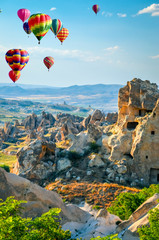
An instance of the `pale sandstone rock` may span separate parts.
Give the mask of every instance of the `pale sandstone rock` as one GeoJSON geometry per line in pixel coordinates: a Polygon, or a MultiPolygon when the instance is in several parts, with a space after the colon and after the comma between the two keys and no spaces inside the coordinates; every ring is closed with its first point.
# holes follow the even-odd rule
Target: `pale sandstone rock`
{"type": "Polygon", "coordinates": [[[69,159],[65,158],[63,159],[59,159],[57,163],[57,170],[60,171],[65,170],[70,167],[71,167],[71,161],[69,159]]]}
{"type": "Polygon", "coordinates": [[[98,155],[94,154],[90,156],[90,160],[91,159],[88,164],[89,167],[102,167],[106,164],[100,159],[102,158],[98,155]]]}

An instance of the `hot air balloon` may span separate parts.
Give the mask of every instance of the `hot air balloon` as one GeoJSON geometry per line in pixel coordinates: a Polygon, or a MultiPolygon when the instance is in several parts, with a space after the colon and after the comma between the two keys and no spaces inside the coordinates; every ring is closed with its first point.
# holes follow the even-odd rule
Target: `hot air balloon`
{"type": "Polygon", "coordinates": [[[100,8],[98,4],[95,5],[94,4],[92,8],[93,10],[96,14],[100,11],[100,8]]]}
{"type": "Polygon", "coordinates": [[[19,9],[17,12],[18,17],[24,22],[28,19],[30,15],[30,11],[27,9],[19,9]]]}
{"type": "Polygon", "coordinates": [[[10,50],[6,53],[5,58],[9,66],[10,66],[12,70],[16,72],[16,71],[20,71],[25,67],[29,60],[29,55],[27,51],[26,50],[18,49],[12,49],[10,50]]]}
{"type": "Polygon", "coordinates": [[[55,36],[61,31],[63,27],[62,22],[58,19],[54,19],[53,18],[52,23],[51,29],[52,31],[55,35],[55,36]]]}
{"type": "Polygon", "coordinates": [[[48,72],[49,70],[52,66],[54,63],[54,58],[49,56],[47,58],[46,56],[43,60],[43,61],[45,65],[48,69],[48,72]]]}
{"type": "Polygon", "coordinates": [[[31,15],[28,21],[29,27],[30,29],[39,41],[39,45],[40,43],[40,41],[45,35],[49,30],[51,26],[52,22],[52,20],[49,15],[38,13],[39,14],[35,14],[31,15]]]}
{"type": "Polygon", "coordinates": [[[57,38],[61,41],[61,45],[62,44],[64,40],[68,37],[69,33],[68,29],[64,28],[62,28],[62,30],[57,34],[57,38]]]}
{"type": "MultiPolygon", "coordinates": [[[[23,24],[23,28],[24,30],[27,34],[31,34],[31,31],[29,27],[28,22],[26,22],[23,24]]],[[[29,37],[29,36],[28,35],[28,37],[29,37]]]]}
{"type": "Polygon", "coordinates": [[[9,76],[14,83],[19,79],[21,75],[20,71],[14,71],[12,70],[9,72],[9,76]]]}

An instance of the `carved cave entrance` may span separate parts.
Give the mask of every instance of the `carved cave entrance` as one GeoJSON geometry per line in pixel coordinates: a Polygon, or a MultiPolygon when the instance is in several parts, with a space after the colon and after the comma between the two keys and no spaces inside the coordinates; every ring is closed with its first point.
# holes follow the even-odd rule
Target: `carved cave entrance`
{"type": "Polygon", "coordinates": [[[150,184],[159,184],[159,169],[151,168],[150,171],[150,184]]]}
{"type": "Polygon", "coordinates": [[[138,124],[138,122],[128,122],[127,125],[127,129],[130,130],[134,130],[138,124]]]}

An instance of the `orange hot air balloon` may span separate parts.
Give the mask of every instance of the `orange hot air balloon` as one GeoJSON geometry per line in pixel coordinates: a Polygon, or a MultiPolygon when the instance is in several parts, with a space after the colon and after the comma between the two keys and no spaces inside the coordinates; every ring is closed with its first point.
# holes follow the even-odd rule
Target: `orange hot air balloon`
{"type": "Polygon", "coordinates": [[[57,34],[57,38],[61,41],[61,45],[62,44],[64,40],[68,37],[69,33],[68,29],[64,28],[62,28],[62,30],[57,34]]]}
{"type": "Polygon", "coordinates": [[[9,72],[9,76],[14,83],[19,79],[21,75],[20,71],[14,71],[12,70],[9,72]]]}
{"type": "Polygon", "coordinates": [[[53,66],[54,62],[54,58],[49,56],[50,57],[45,57],[43,60],[43,61],[45,65],[48,69],[49,72],[49,69],[53,66]]]}

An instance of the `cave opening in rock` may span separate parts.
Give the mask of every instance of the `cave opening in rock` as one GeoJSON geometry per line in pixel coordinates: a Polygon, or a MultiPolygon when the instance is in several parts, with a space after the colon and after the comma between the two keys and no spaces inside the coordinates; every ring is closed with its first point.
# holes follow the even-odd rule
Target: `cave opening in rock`
{"type": "Polygon", "coordinates": [[[130,130],[134,130],[138,124],[138,122],[128,122],[127,125],[127,129],[130,130]]]}
{"type": "Polygon", "coordinates": [[[159,184],[159,169],[151,168],[150,171],[150,184],[159,184]]]}
{"type": "Polygon", "coordinates": [[[151,135],[155,135],[155,131],[151,131],[151,135]]]}

